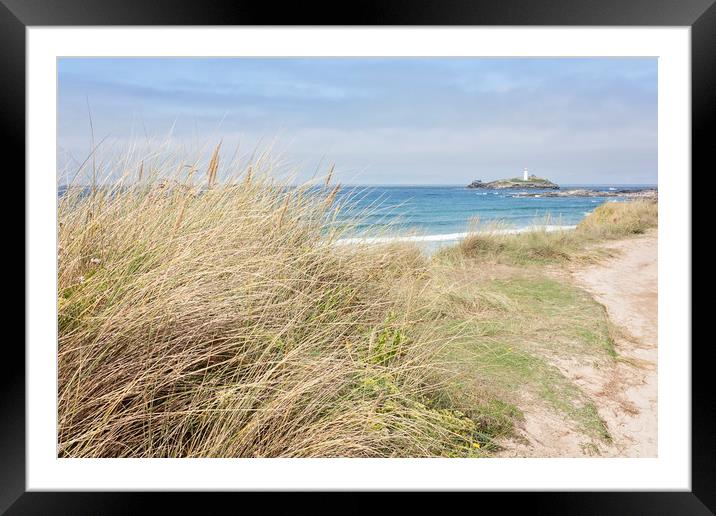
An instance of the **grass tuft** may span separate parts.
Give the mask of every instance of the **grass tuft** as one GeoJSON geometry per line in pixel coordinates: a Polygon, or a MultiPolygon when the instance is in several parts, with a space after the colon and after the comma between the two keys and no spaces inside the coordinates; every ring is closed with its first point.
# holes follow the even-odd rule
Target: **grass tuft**
{"type": "Polygon", "coordinates": [[[456,245],[443,248],[438,251],[435,257],[437,261],[454,264],[464,260],[523,265],[539,265],[572,261],[592,260],[604,253],[590,245],[608,239],[640,234],[657,225],[658,213],[658,205],[656,201],[644,200],[635,200],[630,202],[610,202],[599,206],[582,221],[575,230],[547,231],[548,221],[539,225],[535,230],[519,233],[507,233],[502,226],[478,227],[456,245]]]}
{"type": "Polygon", "coordinates": [[[209,160],[205,187],[174,175],[160,176],[155,165],[136,182],[127,179],[87,194],[83,187],[70,188],[59,200],[58,316],[59,338],[59,457],[275,457],[474,456],[489,439],[490,423],[481,423],[438,403],[438,390],[446,379],[436,362],[440,348],[450,343],[427,323],[418,293],[429,263],[417,249],[404,246],[333,246],[339,235],[327,222],[335,219],[337,187],[329,184],[295,187],[273,181],[259,163],[251,163],[243,173],[222,181],[218,178],[219,146],[209,160]]]}

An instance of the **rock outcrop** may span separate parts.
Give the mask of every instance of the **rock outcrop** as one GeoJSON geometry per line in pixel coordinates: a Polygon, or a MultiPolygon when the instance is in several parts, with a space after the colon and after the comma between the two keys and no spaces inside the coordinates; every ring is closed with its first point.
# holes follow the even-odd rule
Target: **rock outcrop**
{"type": "Polygon", "coordinates": [[[609,190],[599,190],[571,189],[557,192],[527,193],[516,193],[513,197],[622,197],[631,198],[654,199],[658,199],[658,189],[632,190],[625,189],[609,190]]]}

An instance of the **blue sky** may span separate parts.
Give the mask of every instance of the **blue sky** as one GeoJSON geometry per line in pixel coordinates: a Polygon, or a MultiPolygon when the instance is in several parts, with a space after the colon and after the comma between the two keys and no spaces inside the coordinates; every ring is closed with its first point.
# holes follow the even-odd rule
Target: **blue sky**
{"type": "Polygon", "coordinates": [[[116,149],[151,138],[164,140],[185,150],[223,141],[223,150],[240,144],[243,153],[271,144],[285,164],[297,170],[300,178],[311,175],[319,163],[335,162],[337,179],[345,183],[380,184],[465,184],[476,178],[488,180],[519,175],[523,169],[563,184],[649,184],[657,182],[657,59],[651,58],[532,59],[488,58],[242,58],[222,59],[200,58],[62,58],[58,65],[58,143],[60,162],[85,160],[90,150],[91,135],[88,112],[91,112],[95,141],[105,138],[104,148],[116,149]]]}

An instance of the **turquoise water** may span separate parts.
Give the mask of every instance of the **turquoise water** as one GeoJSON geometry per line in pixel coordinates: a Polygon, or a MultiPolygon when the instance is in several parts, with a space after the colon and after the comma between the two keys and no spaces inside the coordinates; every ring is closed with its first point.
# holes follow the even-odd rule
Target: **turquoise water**
{"type": "MultiPolygon", "coordinates": [[[[402,235],[418,234],[431,239],[442,240],[452,235],[467,232],[475,219],[487,224],[499,221],[504,227],[518,229],[545,223],[546,217],[550,218],[549,225],[574,226],[603,202],[625,200],[617,197],[515,197],[520,192],[539,193],[543,191],[533,189],[527,190],[503,190],[469,189],[462,186],[359,186],[342,188],[338,196],[353,206],[345,212],[345,217],[359,216],[361,223],[350,232],[356,236],[381,234],[402,235]]],[[[576,188],[603,191],[611,189],[641,190],[656,187],[656,185],[561,185],[562,190],[576,188]]]]}
{"type": "MultiPolygon", "coordinates": [[[[552,190],[522,189],[497,190],[481,189],[469,189],[461,185],[439,186],[343,186],[337,194],[337,199],[345,206],[335,224],[348,227],[342,239],[347,242],[357,239],[362,240],[367,237],[392,240],[401,237],[428,243],[428,247],[432,248],[461,239],[469,230],[474,229],[476,220],[483,227],[499,222],[500,230],[515,231],[533,226],[553,226],[547,229],[570,228],[577,224],[598,206],[608,201],[624,201],[626,197],[518,197],[520,193],[544,193],[552,190]]],[[[597,191],[620,190],[635,191],[656,188],[656,185],[561,185],[561,190],[578,188],[597,191]]],[[[63,196],[67,187],[58,187],[58,196],[63,196]]],[[[86,193],[90,191],[89,187],[85,187],[86,193]]]]}

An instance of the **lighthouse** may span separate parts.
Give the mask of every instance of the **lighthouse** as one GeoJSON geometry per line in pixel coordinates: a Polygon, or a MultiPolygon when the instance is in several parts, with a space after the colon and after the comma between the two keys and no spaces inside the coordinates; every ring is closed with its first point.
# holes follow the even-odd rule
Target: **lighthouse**
{"type": "Polygon", "coordinates": [[[523,174],[523,179],[524,181],[528,181],[529,177],[527,168],[526,170],[525,168],[523,174]]]}

